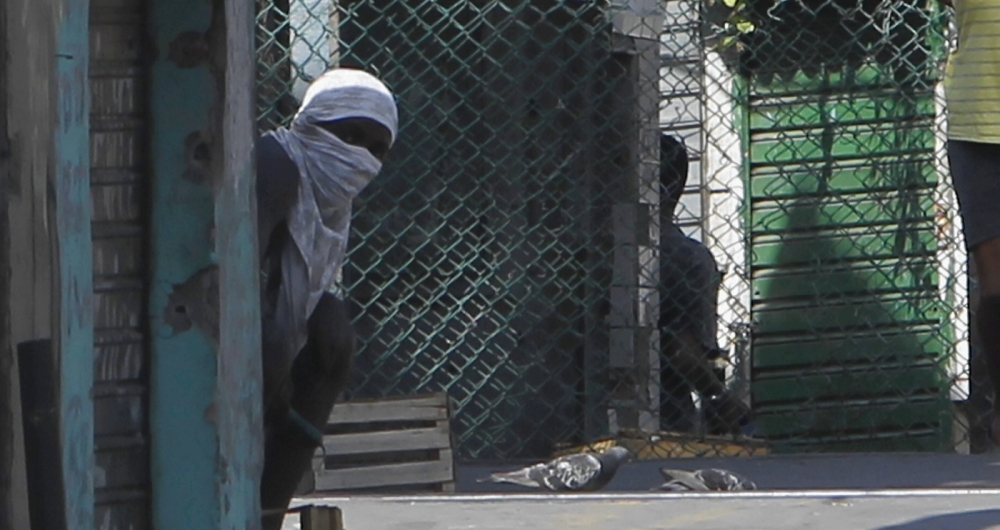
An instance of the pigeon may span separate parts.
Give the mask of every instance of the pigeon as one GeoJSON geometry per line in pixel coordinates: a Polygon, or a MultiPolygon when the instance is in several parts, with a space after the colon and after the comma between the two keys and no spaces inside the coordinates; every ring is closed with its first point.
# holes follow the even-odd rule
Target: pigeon
{"type": "Polygon", "coordinates": [[[662,468],[660,471],[666,481],[659,489],[669,491],[733,491],[756,490],[756,484],[745,477],[729,471],[713,468],[691,471],[662,468]]]}
{"type": "Polygon", "coordinates": [[[552,491],[562,492],[569,491],[597,491],[609,483],[622,463],[628,459],[630,451],[620,446],[614,446],[601,453],[593,453],[587,452],[563,456],[547,462],[537,464],[511,472],[491,474],[488,478],[480,479],[479,482],[509,483],[532,488],[542,488],[552,491]]]}

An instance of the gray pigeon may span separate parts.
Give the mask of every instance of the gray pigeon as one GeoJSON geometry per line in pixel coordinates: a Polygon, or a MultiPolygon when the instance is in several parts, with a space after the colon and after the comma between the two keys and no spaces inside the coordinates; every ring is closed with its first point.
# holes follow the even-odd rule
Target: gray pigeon
{"type": "Polygon", "coordinates": [[[630,451],[620,446],[614,446],[601,453],[582,453],[563,456],[547,462],[537,464],[507,473],[495,473],[479,482],[509,483],[534,488],[542,488],[552,491],[596,491],[609,483],[622,463],[628,459],[630,451]]]}
{"type": "Polygon", "coordinates": [[[732,472],[720,469],[701,469],[693,471],[670,469],[665,468],[660,471],[666,481],[659,489],[669,491],[734,491],[755,490],[756,486],[754,482],[742,476],[732,472]]]}

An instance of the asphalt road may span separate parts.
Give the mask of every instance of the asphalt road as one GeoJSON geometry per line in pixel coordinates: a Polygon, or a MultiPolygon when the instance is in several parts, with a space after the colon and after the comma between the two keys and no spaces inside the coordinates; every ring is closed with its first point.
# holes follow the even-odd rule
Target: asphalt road
{"type": "MultiPolygon", "coordinates": [[[[350,530],[509,530],[520,529],[543,530],[657,530],[680,529],[717,530],[1000,530],[1000,490],[902,491],[889,492],[759,492],[755,495],[714,494],[711,498],[704,495],[678,494],[667,495],[650,493],[636,494],[618,493],[557,498],[541,495],[485,495],[437,497],[391,497],[315,498],[308,502],[338,506],[343,510],[345,529],[350,530]]],[[[297,518],[293,516],[286,520],[286,530],[298,529],[297,518]]]]}
{"type": "MultiPolygon", "coordinates": [[[[346,530],[502,530],[513,529],[552,530],[665,530],[670,529],[725,530],[1000,530],[1000,455],[890,454],[764,456],[760,457],[677,459],[627,463],[602,493],[578,495],[550,495],[528,492],[513,486],[478,483],[476,479],[494,470],[511,469],[521,463],[457,467],[456,494],[401,496],[315,496],[296,500],[294,506],[309,503],[338,506],[343,510],[346,530]],[[742,473],[756,481],[760,491],[729,494],[663,494],[649,491],[660,483],[658,467],[721,467],[742,473]]],[[[286,519],[285,530],[298,529],[298,517],[293,515],[286,519]]]]}
{"type": "MultiPolygon", "coordinates": [[[[922,453],[780,455],[731,458],[689,458],[637,461],[624,464],[604,492],[647,492],[662,483],[658,469],[663,466],[684,469],[716,467],[732,470],[750,478],[762,489],[776,490],[831,489],[852,489],[865,490],[911,488],[1000,488],[1000,454],[967,455],[922,453]]],[[[515,469],[518,463],[505,463],[494,465],[458,466],[456,490],[463,493],[486,492],[509,492],[524,491],[518,487],[477,482],[478,478],[488,476],[491,471],[515,469]]]]}

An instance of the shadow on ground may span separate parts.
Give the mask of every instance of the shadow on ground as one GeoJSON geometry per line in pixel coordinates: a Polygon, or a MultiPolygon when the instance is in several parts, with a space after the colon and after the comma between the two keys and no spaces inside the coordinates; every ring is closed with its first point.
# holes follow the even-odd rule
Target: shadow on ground
{"type": "Polygon", "coordinates": [[[899,524],[881,527],[874,530],[941,530],[945,529],[966,530],[1000,530],[1000,510],[996,509],[982,510],[941,514],[930,516],[899,524]]]}

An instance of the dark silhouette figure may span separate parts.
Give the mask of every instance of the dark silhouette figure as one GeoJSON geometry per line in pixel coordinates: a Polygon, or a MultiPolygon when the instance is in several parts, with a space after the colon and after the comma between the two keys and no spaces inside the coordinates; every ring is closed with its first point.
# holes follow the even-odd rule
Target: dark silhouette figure
{"type": "Polygon", "coordinates": [[[688,169],[688,155],[682,142],[670,135],[662,135],[660,146],[661,218],[660,262],[660,310],[658,325],[661,335],[661,428],[670,431],[690,431],[694,429],[696,413],[691,391],[698,392],[702,399],[708,431],[713,434],[736,434],[749,422],[749,410],[729,393],[724,384],[724,372],[713,367],[717,360],[727,356],[716,342],[717,320],[717,298],[721,277],[716,261],[705,245],[685,235],[675,223],[676,209],[686,184],[688,169]]]}

